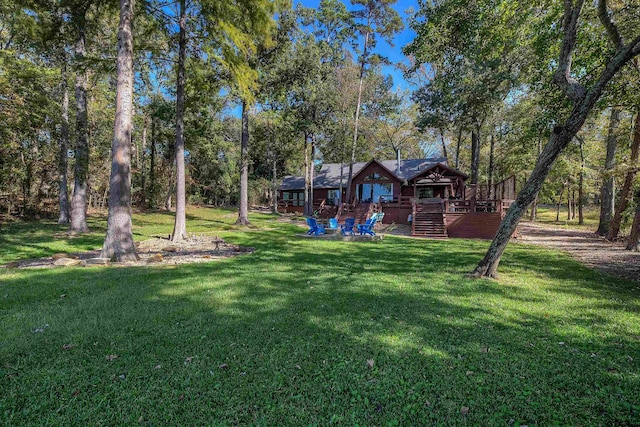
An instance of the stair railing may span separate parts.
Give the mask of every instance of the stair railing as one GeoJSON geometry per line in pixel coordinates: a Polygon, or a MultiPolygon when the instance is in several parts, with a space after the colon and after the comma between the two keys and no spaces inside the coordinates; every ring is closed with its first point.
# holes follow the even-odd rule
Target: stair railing
{"type": "Polygon", "coordinates": [[[411,223],[412,227],[412,236],[415,236],[416,232],[415,226],[416,220],[415,222],[416,216],[416,200],[412,198],[411,200],[412,208],[412,219],[411,223]]]}

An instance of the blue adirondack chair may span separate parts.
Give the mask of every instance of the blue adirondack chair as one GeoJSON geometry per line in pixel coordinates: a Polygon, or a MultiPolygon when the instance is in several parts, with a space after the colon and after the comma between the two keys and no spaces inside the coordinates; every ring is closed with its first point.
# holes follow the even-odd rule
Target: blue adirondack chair
{"type": "Polygon", "coordinates": [[[339,228],[338,222],[336,218],[329,218],[328,222],[328,226],[327,229],[336,230],[339,228]]]}
{"type": "Polygon", "coordinates": [[[378,219],[377,214],[374,213],[368,220],[366,220],[365,224],[358,224],[358,231],[360,235],[365,235],[365,234],[373,236],[377,235],[376,234],[373,230],[373,228],[378,219]]]}
{"type": "Polygon", "coordinates": [[[313,234],[317,236],[326,232],[324,227],[318,224],[315,218],[308,217],[306,220],[307,224],[310,228],[307,232],[308,236],[309,235],[313,234]]]}
{"type": "Polygon", "coordinates": [[[341,226],[341,229],[342,235],[354,235],[355,218],[346,218],[345,221],[344,225],[341,226]]]}

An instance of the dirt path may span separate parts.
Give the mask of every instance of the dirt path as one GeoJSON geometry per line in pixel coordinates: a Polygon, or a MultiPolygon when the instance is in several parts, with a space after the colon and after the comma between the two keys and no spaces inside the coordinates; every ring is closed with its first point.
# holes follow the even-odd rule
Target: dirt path
{"type": "Polygon", "coordinates": [[[574,258],[590,267],[612,275],[640,282],[640,252],[626,251],[622,243],[613,243],[605,241],[603,237],[597,235],[590,231],[571,229],[556,228],[546,225],[527,223],[521,223],[519,227],[521,236],[515,241],[524,243],[540,245],[568,252],[574,258]]]}

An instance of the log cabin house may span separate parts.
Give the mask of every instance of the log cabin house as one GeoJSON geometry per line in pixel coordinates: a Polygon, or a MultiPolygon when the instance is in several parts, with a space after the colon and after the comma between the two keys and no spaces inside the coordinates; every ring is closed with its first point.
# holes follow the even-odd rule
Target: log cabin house
{"type": "MultiPolygon", "coordinates": [[[[361,162],[353,164],[352,195],[351,203],[344,203],[349,165],[323,164],[314,176],[313,183],[314,212],[321,218],[337,217],[341,223],[347,217],[355,217],[357,223],[362,223],[374,212],[385,213],[383,223],[412,224],[412,235],[435,238],[454,237],[492,239],[503,216],[515,198],[515,177],[511,177],[494,185],[467,185],[468,175],[449,166],[445,158],[394,160],[361,162]]],[[[300,176],[286,176],[279,188],[279,211],[303,213],[305,200],[305,178],[300,176]]]]}

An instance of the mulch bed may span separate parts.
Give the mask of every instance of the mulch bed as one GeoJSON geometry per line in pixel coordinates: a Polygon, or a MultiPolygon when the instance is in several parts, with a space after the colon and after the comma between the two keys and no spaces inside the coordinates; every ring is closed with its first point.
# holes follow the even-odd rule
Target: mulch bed
{"type": "MultiPolygon", "coordinates": [[[[122,263],[109,263],[105,265],[120,266],[170,265],[207,262],[253,252],[253,248],[239,246],[228,243],[216,236],[191,235],[180,243],[172,243],[166,238],[157,237],[144,241],[136,243],[139,259],[138,261],[122,263]]],[[[56,268],[55,261],[60,258],[69,258],[81,261],[78,265],[83,266],[90,263],[98,258],[101,250],[95,250],[81,253],[69,254],[57,254],[52,257],[24,260],[10,263],[9,267],[16,268],[56,268]]]]}

